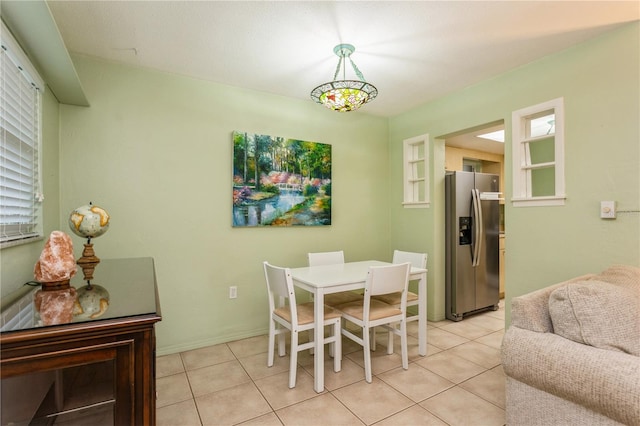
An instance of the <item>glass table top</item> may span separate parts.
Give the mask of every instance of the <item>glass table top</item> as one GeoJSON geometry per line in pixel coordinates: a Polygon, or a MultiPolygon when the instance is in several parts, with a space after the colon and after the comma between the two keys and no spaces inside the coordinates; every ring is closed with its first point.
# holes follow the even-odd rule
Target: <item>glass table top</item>
{"type": "MultiPolygon", "coordinates": [[[[71,323],[78,323],[151,314],[159,314],[160,309],[157,305],[155,269],[153,258],[102,259],[95,269],[91,283],[94,289],[88,291],[87,283],[84,279],[82,268],[78,269],[70,284],[76,290],[71,323]],[[105,298],[105,291],[109,295],[105,298]]],[[[45,312],[39,313],[35,301],[38,293],[51,293],[41,291],[39,286],[34,289],[2,312],[2,324],[0,329],[3,333],[66,323],[70,321],[47,324],[45,312]]],[[[40,295],[42,302],[40,309],[44,311],[44,299],[40,295]]],[[[65,310],[71,305],[65,304],[65,310]]],[[[69,313],[65,317],[71,317],[69,313]]]]}

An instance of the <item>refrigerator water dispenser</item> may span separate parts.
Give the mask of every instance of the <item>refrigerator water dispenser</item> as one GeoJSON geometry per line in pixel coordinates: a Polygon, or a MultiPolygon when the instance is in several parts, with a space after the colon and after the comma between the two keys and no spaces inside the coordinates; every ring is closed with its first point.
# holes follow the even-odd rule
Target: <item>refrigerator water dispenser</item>
{"type": "Polygon", "coordinates": [[[470,245],[472,236],[471,217],[459,217],[459,245],[470,245]]]}

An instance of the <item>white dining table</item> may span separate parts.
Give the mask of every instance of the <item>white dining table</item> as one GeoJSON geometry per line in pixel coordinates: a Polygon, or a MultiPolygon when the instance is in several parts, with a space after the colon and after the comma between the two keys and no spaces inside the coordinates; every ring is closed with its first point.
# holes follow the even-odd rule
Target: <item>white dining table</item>
{"type": "MultiPolygon", "coordinates": [[[[294,268],[290,269],[294,285],[313,294],[314,300],[314,319],[315,323],[314,338],[315,347],[314,356],[314,390],[319,393],[324,391],[324,327],[322,327],[324,314],[324,295],[344,291],[363,289],[367,275],[370,266],[378,266],[391,265],[387,262],[369,260],[367,261],[351,262],[340,264],[294,268]]],[[[419,325],[419,354],[425,357],[427,350],[427,269],[412,267],[410,273],[410,280],[419,280],[418,289],[419,305],[418,319],[419,325]]]]}

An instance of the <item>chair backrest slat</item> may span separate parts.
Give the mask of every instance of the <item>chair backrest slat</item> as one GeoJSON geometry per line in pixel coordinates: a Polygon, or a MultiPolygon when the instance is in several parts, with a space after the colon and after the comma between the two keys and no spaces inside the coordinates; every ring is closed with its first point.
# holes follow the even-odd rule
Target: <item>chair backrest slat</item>
{"type": "Polygon", "coordinates": [[[371,296],[396,292],[406,291],[408,282],[409,272],[412,265],[408,262],[396,264],[385,266],[376,266],[370,267],[367,277],[367,281],[365,287],[365,292],[369,292],[371,296]]]}
{"type": "Polygon", "coordinates": [[[291,317],[291,321],[293,328],[297,327],[298,321],[296,305],[296,300],[292,276],[289,268],[283,268],[271,265],[266,260],[263,264],[268,293],[269,302],[271,313],[277,308],[285,306],[287,298],[291,317]]]}
{"type": "Polygon", "coordinates": [[[344,251],[333,251],[331,252],[324,252],[308,253],[308,266],[320,266],[325,265],[340,264],[344,263],[344,251]]]}
{"type": "Polygon", "coordinates": [[[410,262],[412,267],[425,269],[427,264],[427,254],[425,253],[406,252],[406,251],[395,250],[393,256],[392,263],[396,264],[401,263],[410,262]]]}
{"type": "Polygon", "coordinates": [[[288,268],[282,268],[271,265],[264,261],[265,274],[269,291],[276,297],[292,298],[292,302],[295,302],[295,295],[293,291],[293,285],[291,281],[291,275],[288,268]]]}

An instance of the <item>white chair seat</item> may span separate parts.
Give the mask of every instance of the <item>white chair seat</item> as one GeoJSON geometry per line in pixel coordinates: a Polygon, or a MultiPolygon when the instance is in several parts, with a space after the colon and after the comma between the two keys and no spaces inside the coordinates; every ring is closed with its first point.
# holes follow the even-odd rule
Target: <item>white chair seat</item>
{"type": "MultiPolygon", "coordinates": [[[[380,301],[372,299],[370,304],[369,319],[371,321],[377,320],[383,318],[402,314],[401,309],[395,307],[380,301]]],[[[336,309],[343,313],[363,321],[364,311],[364,307],[363,302],[357,301],[352,302],[337,306],[336,309]]]]}
{"type": "MultiPolygon", "coordinates": [[[[374,296],[374,299],[378,300],[385,303],[392,305],[399,305],[401,301],[401,292],[392,293],[383,295],[374,296]]],[[[407,292],[407,302],[409,307],[411,301],[418,301],[418,295],[412,292],[407,292]]]]}
{"type": "Polygon", "coordinates": [[[334,308],[340,305],[356,301],[362,303],[363,299],[362,295],[355,292],[349,291],[334,293],[325,295],[324,300],[324,304],[334,308]]]}
{"type": "MultiPolygon", "coordinates": [[[[296,305],[297,309],[298,325],[304,325],[309,324],[314,322],[314,303],[312,302],[305,303],[296,305]]],[[[288,322],[292,321],[291,309],[288,306],[275,309],[274,313],[288,322]]],[[[341,313],[325,305],[324,312],[324,316],[325,320],[333,319],[341,316],[341,313]]]]}

